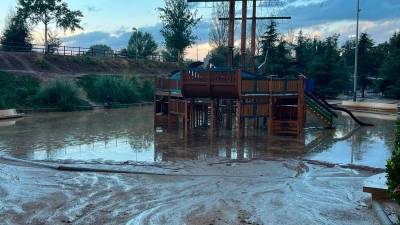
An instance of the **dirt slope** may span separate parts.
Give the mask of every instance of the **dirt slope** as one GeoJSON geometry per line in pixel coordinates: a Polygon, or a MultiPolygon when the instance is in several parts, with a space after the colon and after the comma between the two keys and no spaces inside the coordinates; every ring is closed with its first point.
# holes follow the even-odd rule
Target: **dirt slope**
{"type": "Polygon", "coordinates": [[[177,64],[170,63],[147,61],[138,61],[116,58],[97,58],[82,56],[57,56],[53,55],[45,56],[41,54],[33,53],[0,52],[0,70],[18,73],[27,73],[37,75],[44,79],[56,76],[77,76],[90,73],[107,74],[125,74],[136,74],[146,76],[163,76],[178,68],[177,64]]]}

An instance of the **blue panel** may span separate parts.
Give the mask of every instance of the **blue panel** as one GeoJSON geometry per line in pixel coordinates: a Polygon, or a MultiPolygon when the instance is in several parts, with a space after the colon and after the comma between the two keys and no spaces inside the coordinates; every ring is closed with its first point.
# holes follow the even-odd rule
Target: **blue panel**
{"type": "Polygon", "coordinates": [[[305,84],[306,88],[305,86],[306,91],[311,92],[315,91],[314,90],[315,84],[314,80],[310,79],[307,79],[306,82],[306,86],[305,84]]]}

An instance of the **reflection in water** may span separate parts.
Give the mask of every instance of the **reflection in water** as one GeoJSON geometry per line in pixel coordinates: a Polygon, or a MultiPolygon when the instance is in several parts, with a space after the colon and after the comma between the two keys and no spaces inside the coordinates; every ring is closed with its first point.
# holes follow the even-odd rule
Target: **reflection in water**
{"type": "MultiPolygon", "coordinates": [[[[103,160],[124,161],[130,160],[147,162],[186,159],[201,160],[213,157],[233,159],[260,159],[272,157],[300,157],[336,163],[351,163],[376,167],[384,167],[386,160],[390,155],[393,141],[394,120],[385,120],[377,118],[362,118],[367,122],[377,125],[373,127],[364,127],[358,128],[348,117],[340,116],[336,123],[338,128],[331,130],[327,130],[312,128],[306,129],[303,137],[296,138],[286,137],[267,137],[266,131],[249,129],[244,132],[245,136],[238,141],[234,132],[227,130],[218,130],[211,137],[206,130],[195,130],[186,138],[181,131],[166,133],[159,129],[154,131],[152,106],[142,108],[119,109],[89,112],[57,113],[46,113],[34,114],[17,122],[12,126],[0,127],[0,150],[14,157],[39,160],[57,160],[61,159],[82,160],[92,160],[99,159],[103,160]]],[[[308,127],[315,125],[314,121],[310,120],[308,127]]]]}

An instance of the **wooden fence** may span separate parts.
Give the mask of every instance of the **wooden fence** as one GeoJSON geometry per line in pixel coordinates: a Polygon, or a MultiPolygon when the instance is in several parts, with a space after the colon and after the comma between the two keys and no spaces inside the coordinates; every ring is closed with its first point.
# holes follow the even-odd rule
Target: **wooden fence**
{"type": "Polygon", "coordinates": [[[46,48],[44,45],[40,45],[22,46],[10,43],[5,45],[0,43],[0,51],[11,52],[32,52],[36,53],[53,55],[74,56],[80,56],[103,57],[123,58],[140,59],[145,59],[155,61],[163,61],[163,57],[159,54],[151,55],[146,57],[142,57],[133,55],[129,55],[126,51],[120,50],[106,50],[100,49],[79,47],[63,46],[48,46],[48,49],[46,53],[46,48]]]}

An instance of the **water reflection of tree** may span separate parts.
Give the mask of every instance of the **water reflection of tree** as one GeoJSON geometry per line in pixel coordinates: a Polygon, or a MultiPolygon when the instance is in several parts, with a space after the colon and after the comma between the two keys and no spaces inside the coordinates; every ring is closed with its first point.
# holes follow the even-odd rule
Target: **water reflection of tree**
{"type": "Polygon", "coordinates": [[[67,146],[84,145],[89,145],[100,141],[109,142],[116,139],[130,137],[131,140],[135,140],[135,146],[142,144],[147,147],[150,145],[153,139],[152,135],[153,127],[153,115],[151,106],[143,108],[121,109],[115,110],[82,112],[62,113],[43,113],[34,115],[17,122],[16,125],[2,132],[2,141],[5,146],[12,151],[10,152],[13,156],[31,158],[35,151],[43,151],[50,157],[55,154],[57,150],[61,150],[67,146]]]}

